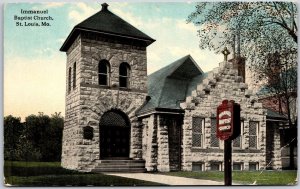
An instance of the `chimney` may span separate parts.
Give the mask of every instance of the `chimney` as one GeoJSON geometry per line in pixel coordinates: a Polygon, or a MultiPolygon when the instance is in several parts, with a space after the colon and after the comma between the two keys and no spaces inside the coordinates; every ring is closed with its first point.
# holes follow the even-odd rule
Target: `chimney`
{"type": "Polygon", "coordinates": [[[237,57],[240,57],[240,28],[238,25],[237,38],[237,57]]]}
{"type": "Polygon", "coordinates": [[[233,48],[232,46],[233,52],[233,58],[234,60],[236,56],[235,47],[236,43],[235,42],[235,34],[233,34],[233,48]]]}
{"type": "Polygon", "coordinates": [[[238,28],[236,32],[237,33],[233,35],[233,58],[230,60],[229,61],[233,63],[233,67],[238,70],[238,75],[243,77],[243,82],[246,82],[245,73],[245,58],[243,57],[241,57],[240,50],[240,28],[238,25],[238,28]],[[237,46],[237,51],[236,48],[236,44],[237,46]]]}
{"type": "Polygon", "coordinates": [[[101,11],[105,11],[108,10],[108,6],[110,6],[106,3],[102,3],[104,4],[101,4],[102,8],[101,11]]]}

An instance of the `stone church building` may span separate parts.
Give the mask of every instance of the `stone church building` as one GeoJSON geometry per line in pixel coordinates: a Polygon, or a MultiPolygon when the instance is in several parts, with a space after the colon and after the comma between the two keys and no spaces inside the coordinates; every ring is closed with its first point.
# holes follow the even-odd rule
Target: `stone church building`
{"type": "Polygon", "coordinates": [[[82,171],[128,171],[133,172],[156,171],[192,171],[223,170],[223,142],[216,137],[216,108],[224,99],[233,100],[241,105],[241,135],[233,141],[233,151],[232,160],[234,170],[255,170],[267,168],[272,169],[281,169],[280,143],[278,123],[281,119],[280,115],[265,109],[245,83],[245,62],[243,58],[237,57],[228,61],[224,60],[218,67],[205,74],[189,54],[148,76],[147,75],[147,46],[156,41],[108,10],[108,5],[103,3],[102,10],[75,26],[63,44],[60,50],[67,53],[66,72],[66,105],[65,124],[63,133],[62,164],[64,168],[82,171]]]}

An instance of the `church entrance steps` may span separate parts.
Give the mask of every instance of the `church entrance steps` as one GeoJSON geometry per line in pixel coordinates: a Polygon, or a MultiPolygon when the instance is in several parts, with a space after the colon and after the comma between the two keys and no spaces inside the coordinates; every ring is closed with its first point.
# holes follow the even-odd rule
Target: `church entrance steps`
{"type": "Polygon", "coordinates": [[[135,173],[139,173],[146,172],[145,165],[145,161],[143,160],[96,160],[96,161],[92,163],[89,167],[89,168],[91,171],[92,172],[120,172],[135,173]]]}

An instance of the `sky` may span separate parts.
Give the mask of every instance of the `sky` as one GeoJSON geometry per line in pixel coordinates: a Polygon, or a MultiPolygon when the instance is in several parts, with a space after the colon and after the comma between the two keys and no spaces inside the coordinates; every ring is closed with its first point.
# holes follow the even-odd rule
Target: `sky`
{"type": "MultiPolygon", "coordinates": [[[[101,10],[101,3],[66,3],[54,2],[41,4],[33,3],[13,3],[4,5],[4,116],[10,115],[21,117],[23,121],[26,116],[40,112],[50,115],[56,112],[61,112],[63,116],[65,112],[66,66],[66,53],[58,51],[64,41],[74,26],[101,10]],[[50,16],[54,19],[48,22],[52,25],[50,27],[16,26],[15,15],[22,16],[21,9],[26,10],[49,10],[46,16],[50,16]]],[[[122,18],[157,41],[147,47],[148,75],[184,56],[190,54],[199,65],[203,71],[209,71],[218,66],[223,59],[223,55],[218,55],[207,50],[201,50],[199,47],[199,39],[197,36],[197,27],[191,23],[187,24],[186,20],[188,16],[195,8],[195,3],[178,2],[174,3],[166,2],[138,3],[118,2],[120,3],[109,2],[109,10],[122,18]]]]}

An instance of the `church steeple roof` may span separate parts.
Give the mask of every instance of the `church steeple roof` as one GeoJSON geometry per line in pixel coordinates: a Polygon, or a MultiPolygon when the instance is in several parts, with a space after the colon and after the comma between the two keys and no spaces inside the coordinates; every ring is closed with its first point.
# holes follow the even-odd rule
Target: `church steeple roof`
{"type": "Polygon", "coordinates": [[[122,37],[146,42],[147,46],[156,41],[150,37],[139,30],[121,18],[108,10],[108,6],[107,2],[102,4],[102,9],[98,12],[80,23],[75,26],[64,43],[60,49],[62,51],[67,51],[70,46],[74,40],[80,32],[85,31],[99,33],[106,35],[122,37]]]}

